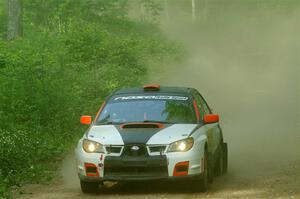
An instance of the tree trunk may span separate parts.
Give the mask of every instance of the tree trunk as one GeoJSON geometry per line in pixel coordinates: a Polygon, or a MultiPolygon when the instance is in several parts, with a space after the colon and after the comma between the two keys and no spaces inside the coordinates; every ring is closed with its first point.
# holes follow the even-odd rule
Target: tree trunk
{"type": "MultiPolygon", "coordinates": [[[[298,137],[300,140],[300,68],[298,67],[297,68],[298,77],[297,92],[297,99],[298,103],[297,118],[298,126],[297,124],[298,137]]],[[[297,66],[299,66],[300,62],[300,58],[298,56],[298,61],[297,66]]],[[[297,31],[299,35],[300,31],[300,28],[299,25],[297,29],[299,30],[297,31]]],[[[300,42],[300,38],[298,36],[298,40],[295,40],[299,42],[300,42]]],[[[300,52],[300,48],[298,44],[298,52],[300,52]]]]}
{"type": "Polygon", "coordinates": [[[169,13],[169,9],[168,0],[164,0],[164,4],[165,10],[166,19],[168,22],[170,18],[169,13]]]}
{"type": "Polygon", "coordinates": [[[192,2],[192,19],[195,20],[196,18],[196,9],[195,0],[192,0],[191,4],[192,2]]]}
{"type": "Polygon", "coordinates": [[[13,40],[18,37],[22,36],[22,6],[22,0],[8,0],[8,20],[7,39],[9,40],[13,40]]]}

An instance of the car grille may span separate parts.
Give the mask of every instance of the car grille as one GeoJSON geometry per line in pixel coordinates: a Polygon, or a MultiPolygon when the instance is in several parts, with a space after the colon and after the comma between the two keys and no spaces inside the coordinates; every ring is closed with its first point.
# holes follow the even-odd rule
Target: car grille
{"type": "Polygon", "coordinates": [[[164,155],[159,155],[155,156],[105,156],[104,175],[106,177],[112,179],[116,178],[129,179],[145,177],[168,177],[168,166],[167,157],[164,155]]]}
{"type": "Polygon", "coordinates": [[[157,154],[164,153],[166,149],[166,146],[164,145],[162,146],[149,146],[149,150],[150,154],[155,153],[159,153],[157,154]]]}
{"type": "Polygon", "coordinates": [[[124,147],[124,149],[122,155],[125,156],[148,156],[148,154],[147,149],[145,144],[126,144],[124,147]]]}
{"type": "Polygon", "coordinates": [[[156,177],[154,176],[159,176],[163,177],[164,176],[168,176],[168,173],[167,168],[165,165],[164,167],[160,166],[161,167],[122,167],[112,168],[105,168],[105,176],[120,176],[120,177],[124,176],[128,176],[132,177],[137,176],[143,176],[147,177],[151,176],[156,177]]]}
{"type": "Polygon", "coordinates": [[[122,150],[122,146],[107,146],[105,147],[108,154],[115,153],[116,154],[120,154],[122,150]]]}

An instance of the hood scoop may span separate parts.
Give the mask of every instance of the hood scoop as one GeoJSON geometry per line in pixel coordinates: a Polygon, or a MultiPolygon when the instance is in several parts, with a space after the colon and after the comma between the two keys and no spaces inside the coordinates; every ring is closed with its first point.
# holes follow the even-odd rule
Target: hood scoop
{"type": "Polygon", "coordinates": [[[163,128],[164,126],[163,124],[159,123],[125,123],[127,124],[122,124],[121,127],[123,129],[138,128],[163,128]]]}

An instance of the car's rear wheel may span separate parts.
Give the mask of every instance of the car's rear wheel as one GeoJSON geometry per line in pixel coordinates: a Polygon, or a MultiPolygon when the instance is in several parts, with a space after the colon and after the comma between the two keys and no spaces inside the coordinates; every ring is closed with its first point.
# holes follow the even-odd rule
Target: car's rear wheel
{"type": "Polygon", "coordinates": [[[99,183],[95,182],[92,182],[80,181],[81,189],[83,193],[94,193],[98,191],[99,189],[99,183]]]}

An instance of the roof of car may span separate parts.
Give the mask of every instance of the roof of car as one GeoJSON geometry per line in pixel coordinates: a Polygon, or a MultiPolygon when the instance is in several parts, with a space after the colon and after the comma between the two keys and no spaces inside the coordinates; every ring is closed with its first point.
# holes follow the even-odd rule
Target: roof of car
{"type": "Polygon", "coordinates": [[[142,87],[128,88],[123,88],[116,91],[111,95],[126,94],[132,94],[149,93],[162,93],[167,94],[165,93],[172,94],[190,94],[192,89],[194,88],[182,87],[176,87],[160,86],[159,89],[155,90],[146,90],[142,87]]]}

